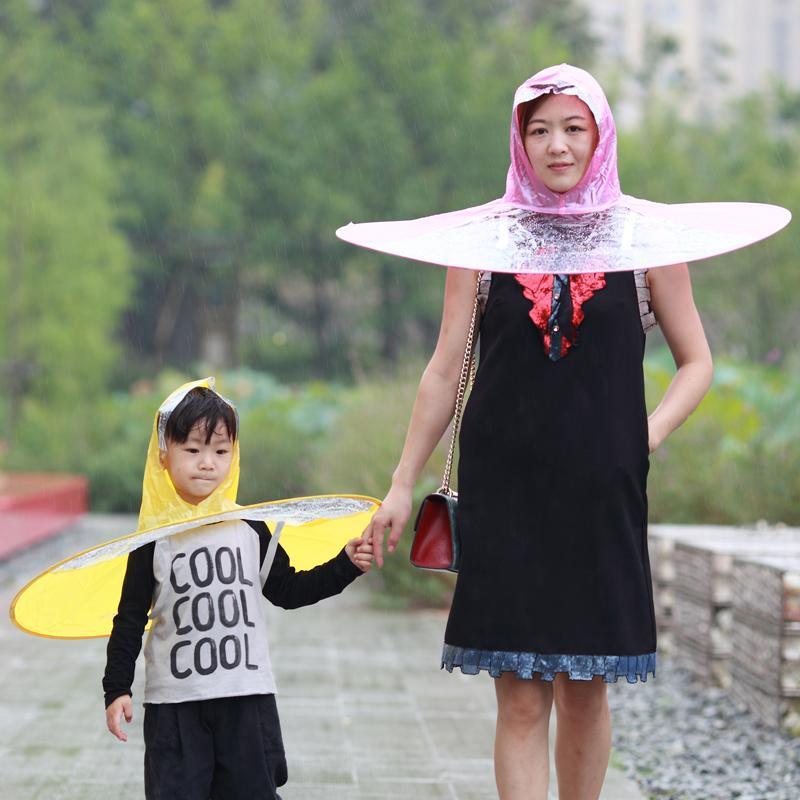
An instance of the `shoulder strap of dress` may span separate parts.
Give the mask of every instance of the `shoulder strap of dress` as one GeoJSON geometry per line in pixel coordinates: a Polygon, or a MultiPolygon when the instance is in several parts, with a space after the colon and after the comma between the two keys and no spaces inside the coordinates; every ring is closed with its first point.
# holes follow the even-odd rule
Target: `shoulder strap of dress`
{"type": "Polygon", "coordinates": [[[477,295],[481,317],[485,309],[491,284],[492,273],[487,271],[479,272],[478,278],[477,295]]]}
{"type": "Polygon", "coordinates": [[[647,333],[659,325],[651,306],[651,295],[646,276],[648,270],[636,270],[634,273],[635,282],[637,293],[641,321],[644,332],[647,333]]]}

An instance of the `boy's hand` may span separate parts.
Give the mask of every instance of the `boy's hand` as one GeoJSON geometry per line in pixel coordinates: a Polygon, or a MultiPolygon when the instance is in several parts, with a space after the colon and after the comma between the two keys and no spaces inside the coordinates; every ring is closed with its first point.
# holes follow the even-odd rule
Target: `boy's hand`
{"type": "Polygon", "coordinates": [[[356,538],[349,541],[345,546],[345,550],[352,563],[356,565],[362,572],[367,572],[370,568],[373,558],[373,548],[371,542],[363,540],[365,538],[356,538]]]}
{"type": "Polygon", "coordinates": [[[106,721],[108,729],[113,735],[121,741],[127,742],[127,735],[121,728],[121,717],[124,715],[126,722],[130,723],[133,717],[132,708],[132,699],[130,695],[122,695],[114,700],[106,709],[106,721]]]}

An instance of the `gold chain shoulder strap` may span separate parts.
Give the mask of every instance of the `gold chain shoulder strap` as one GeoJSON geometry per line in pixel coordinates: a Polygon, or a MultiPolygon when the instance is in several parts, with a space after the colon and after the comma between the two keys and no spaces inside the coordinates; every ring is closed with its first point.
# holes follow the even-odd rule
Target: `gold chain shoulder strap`
{"type": "Polygon", "coordinates": [[[474,348],[478,324],[478,317],[480,301],[480,290],[483,273],[479,273],[477,278],[471,320],[468,332],[456,398],[451,434],[447,457],[443,475],[442,484],[438,491],[441,493],[456,496],[456,493],[451,491],[450,486],[454,456],[455,445],[460,427],[465,396],[468,388],[474,381],[476,369],[476,364],[474,348]]]}

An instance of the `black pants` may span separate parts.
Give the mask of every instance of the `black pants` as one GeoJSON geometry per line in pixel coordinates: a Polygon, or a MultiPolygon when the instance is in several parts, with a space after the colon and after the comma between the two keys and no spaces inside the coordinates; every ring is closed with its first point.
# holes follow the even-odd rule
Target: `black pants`
{"type": "Polygon", "coordinates": [[[275,788],[287,782],[287,769],[278,715],[274,695],[252,695],[168,704],[146,704],[144,718],[145,764],[145,795],[148,800],[280,800],[275,788]]]}

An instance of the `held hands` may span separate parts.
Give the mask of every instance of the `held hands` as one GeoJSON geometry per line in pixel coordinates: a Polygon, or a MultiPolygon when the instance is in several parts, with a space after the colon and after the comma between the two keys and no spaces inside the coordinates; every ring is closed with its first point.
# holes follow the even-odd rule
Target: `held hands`
{"type": "Polygon", "coordinates": [[[412,490],[393,485],[362,535],[365,541],[371,542],[374,552],[375,559],[379,567],[383,567],[383,545],[386,528],[390,530],[387,545],[388,552],[393,552],[406,524],[410,518],[412,507],[412,490]]]}
{"type": "Polygon", "coordinates": [[[132,708],[132,700],[130,695],[122,695],[114,700],[106,709],[106,722],[108,730],[117,738],[122,742],[126,742],[128,737],[121,727],[121,719],[123,715],[127,723],[131,722],[133,717],[132,708]]]}
{"type": "Polygon", "coordinates": [[[370,541],[362,537],[350,540],[345,546],[345,550],[352,563],[359,568],[362,572],[366,572],[370,569],[373,558],[373,547],[370,541]]]}

